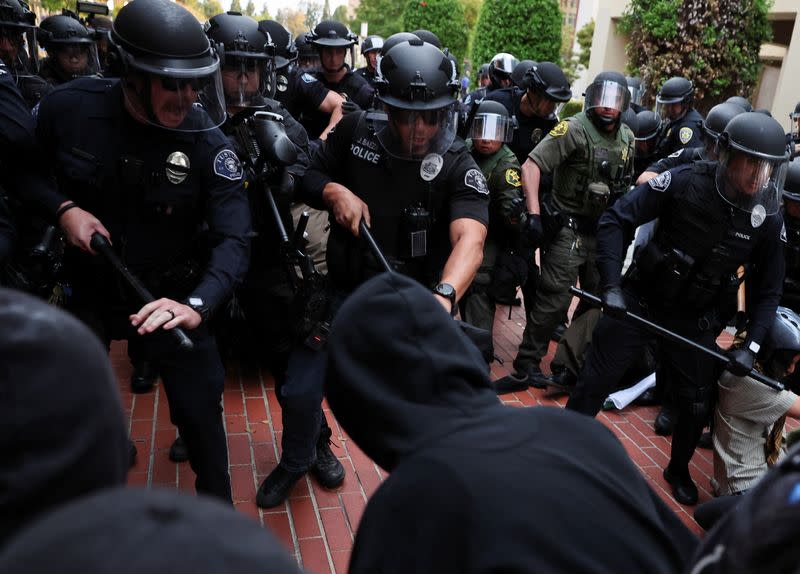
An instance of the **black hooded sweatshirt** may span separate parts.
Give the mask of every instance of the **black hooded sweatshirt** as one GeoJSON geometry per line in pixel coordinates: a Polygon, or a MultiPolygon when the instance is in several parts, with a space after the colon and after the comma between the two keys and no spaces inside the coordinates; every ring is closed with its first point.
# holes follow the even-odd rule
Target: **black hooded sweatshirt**
{"type": "Polygon", "coordinates": [[[485,362],[431,293],[405,276],[385,273],[366,282],[343,305],[332,327],[326,385],[329,403],[344,430],[368,456],[391,473],[368,504],[359,527],[350,564],[350,573],[410,573],[562,572],[655,573],[679,572],[697,544],[694,536],[650,488],[612,433],[595,419],[551,407],[518,409],[500,404],[485,374],[485,362]]]}
{"type": "Polygon", "coordinates": [[[116,381],[105,349],[95,335],[76,318],[38,299],[16,291],[0,288],[0,459],[0,547],[28,521],[60,504],[96,490],[125,483],[129,461],[128,438],[116,381]]]}

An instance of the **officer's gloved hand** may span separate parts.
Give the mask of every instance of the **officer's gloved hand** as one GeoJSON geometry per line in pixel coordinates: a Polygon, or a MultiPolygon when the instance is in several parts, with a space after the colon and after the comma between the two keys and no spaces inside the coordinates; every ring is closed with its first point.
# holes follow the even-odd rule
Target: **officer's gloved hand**
{"type": "Polygon", "coordinates": [[[346,115],[350,113],[353,113],[361,111],[360,106],[351,100],[346,100],[341,104],[343,114],[346,115]]]}
{"type": "Polygon", "coordinates": [[[543,234],[543,231],[540,214],[528,213],[522,226],[522,234],[523,238],[530,247],[538,247],[543,234]]]}
{"type": "Polygon", "coordinates": [[[621,287],[615,286],[606,289],[603,293],[601,299],[603,312],[611,317],[619,319],[624,318],[627,310],[626,305],[625,298],[621,287]]]}
{"type": "Polygon", "coordinates": [[[732,374],[739,377],[743,377],[750,373],[754,365],[755,354],[745,346],[741,348],[733,349],[727,353],[729,360],[726,366],[726,370],[732,374]]]}

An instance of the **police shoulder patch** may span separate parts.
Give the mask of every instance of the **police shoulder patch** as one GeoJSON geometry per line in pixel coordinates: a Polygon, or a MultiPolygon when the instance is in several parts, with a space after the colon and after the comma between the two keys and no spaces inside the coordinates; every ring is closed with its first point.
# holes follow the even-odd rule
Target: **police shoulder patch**
{"type": "Polygon", "coordinates": [[[555,137],[559,137],[565,135],[568,131],[569,128],[567,120],[562,120],[555,126],[550,130],[549,135],[555,137]]]}
{"type": "Polygon", "coordinates": [[[488,195],[489,191],[487,183],[481,171],[473,167],[466,172],[464,182],[466,186],[471,188],[481,194],[488,195]]]}
{"type": "Polygon", "coordinates": [[[313,76],[312,75],[307,73],[303,73],[301,77],[302,80],[306,83],[312,83],[317,81],[317,79],[313,76]]]}
{"type": "Polygon", "coordinates": [[[218,153],[214,159],[213,165],[214,173],[219,176],[232,181],[236,181],[242,179],[243,175],[243,168],[236,154],[231,149],[223,149],[218,153]]]}
{"type": "Polygon", "coordinates": [[[694,134],[692,128],[688,127],[681,127],[678,135],[681,143],[685,145],[691,140],[694,134]]]}
{"type": "Polygon", "coordinates": [[[671,182],[672,177],[671,172],[665,171],[656,177],[648,181],[649,186],[656,191],[662,192],[666,190],[669,186],[671,182]]]}
{"type": "Polygon", "coordinates": [[[505,170],[505,179],[508,184],[514,187],[520,187],[521,185],[520,173],[518,169],[514,168],[509,168],[505,170]]]}

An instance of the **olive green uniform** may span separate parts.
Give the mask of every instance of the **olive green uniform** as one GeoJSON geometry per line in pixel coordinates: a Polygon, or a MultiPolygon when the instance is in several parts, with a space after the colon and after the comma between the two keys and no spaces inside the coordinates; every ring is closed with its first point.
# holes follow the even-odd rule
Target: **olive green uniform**
{"type": "Polygon", "coordinates": [[[522,191],[520,166],[513,152],[505,144],[491,156],[481,155],[474,149],[471,140],[467,140],[467,147],[487,181],[490,194],[490,222],[487,238],[484,244],[483,261],[469,289],[462,298],[459,305],[462,319],[475,326],[491,331],[493,326],[495,311],[495,301],[488,291],[492,280],[492,272],[499,253],[515,243],[518,235],[520,206],[525,204],[522,191]]]}
{"type": "Polygon", "coordinates": [[[544,174],[553,174],[552,202],[557,216],[542,214],[546,235],[550,227],[552,236],[541,255],[541,276],[533,308],[528,310],[526,326],[514,365],[516,373],[525,373],[533,367],[537,367],[547,352],[551,333],[566,314],[572,297],[568,290],[579,278],[582,289],[592,292],[597,292],[599,278],[595,263],[597,220],[615,196],[626,191],[629,183],[626,178],[631,172],[634,149],[634,136],[626,125],[613,132],[600,132],[582,111],[557,125],[528,156],[544,174]]]}

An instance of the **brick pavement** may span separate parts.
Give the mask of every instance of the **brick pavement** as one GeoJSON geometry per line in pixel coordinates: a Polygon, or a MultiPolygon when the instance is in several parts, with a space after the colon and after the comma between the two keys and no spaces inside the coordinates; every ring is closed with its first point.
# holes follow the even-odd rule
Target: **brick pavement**
{"type": "MultiPolygon", "coordinates": [[[[275,534],[310,574],[344,573],[346,569],[355,533],[367,501],[386,476],[342,431],[326,405],[323,410],[333,431],[333,450],[345,466],[347,474],[344,484],[335,491],[325,491],[308,476],[296,486],[288,502],[279,508],[263,511],[254,502],[257,487],[274,466],[280,455],[281,419],[273,381],[269,374],[245,365],[233,364],[228,366],[224,395],[224,408],[234,503],[238,510],[253,517],[275,534]]],[[[130,421],[130,433],[140,452],[129,478],[130,485],[156,485],[194,492],[194,476],[187,463],[175,464],[168,460],[168,450],[177,433],[170,423],[166,399],[160,387],[146,395],[131,395],[128,384],[131,370],[123,342],[112,346],[112,362],[119,379],[125,409],[130,421]]],[[[651,485],[688,526],[699,531],[689,512],[673,500],[661,473],[669,458],[670,439],[654,435],[652,425],[657,412],[657,407],[630,407],[623,412],[605,411],[599,417],[617,436],[651,485]]],[[[514,307],[508,320],[508,307],[500,307],[496,316],[495,331],[496,351],[505,364],[493,363],[493,379],[508,374],[524,325],[523,310],[514,307]]],[[[709,480],[713,473],[711,452],[699,448],[691,464],[691,472],[700,490],[700,502],[710,499],[709,480]]],[[[550,397],[543,390],[530,390],[501,397],[511,406],[564,405],[566,397],[550,397]]],[[[543,365],[546,372],[555,347],[554,343],[543,365]]]]}

